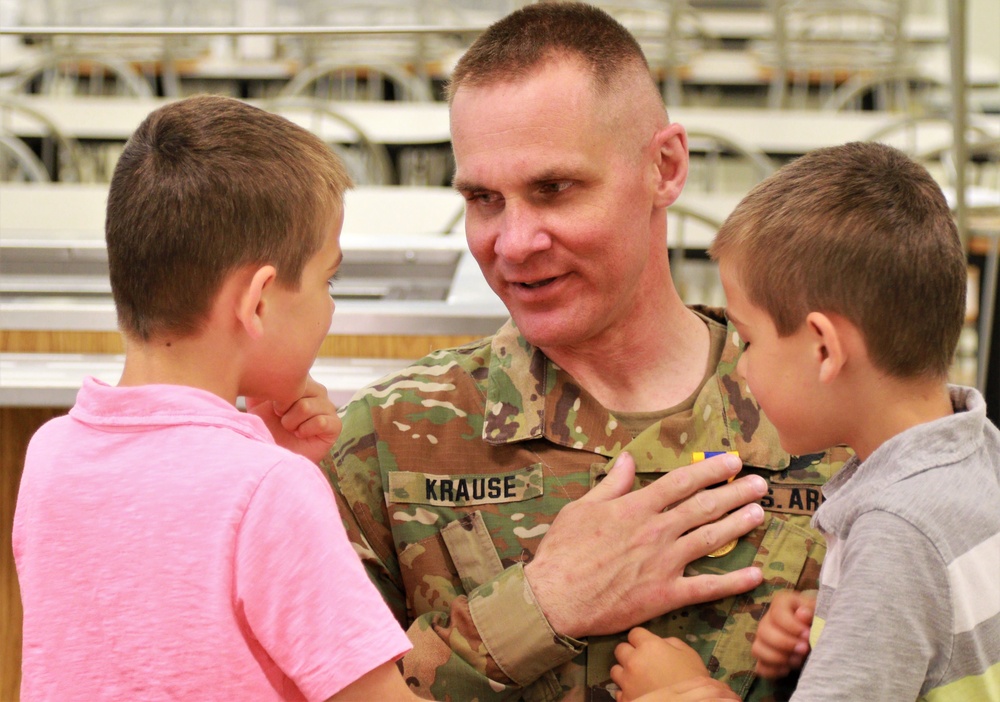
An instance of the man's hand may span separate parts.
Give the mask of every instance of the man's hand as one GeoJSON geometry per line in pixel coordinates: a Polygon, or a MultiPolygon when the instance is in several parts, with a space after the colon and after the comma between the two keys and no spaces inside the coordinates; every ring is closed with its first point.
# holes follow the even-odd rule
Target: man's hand
{"type": "Polygon", "coordinates": [[[751,651],[757,661],[755,671],[763,678],[780,678],[801,667],[809,650],[809,632],[815,609],[815,594],[791,590],[783,590],[776,592],[768,609],[758,627],[751,651]]]}
{"type": "Polygon", "coordinates": [[[317,463],[324,457],[341,432],[342,424],[336,408],[330,400],[326,388],[309,376],[302,397],[288,404],[246,397],[247,411],[261,417],[274,437],[276,443],[317,463]]]}
{"type": "Polygon", "coordinates": [[[623,452],[601,483],[580,499],[562,508],[543,539],[533,560],[525,568],[526,577],[545,616],[558,633],[575,638],[621,631],[683,606],[714,600],[753,589],[763,580],[759,568],[747,568],[721,575],[683,576],[686,566],[763,523],[764,513],[756,501],[768,491],[765,479],[752,475],[707,491],[705,487],[731,479],[739,470],[741,461],[733,455],[721,455],[671,472],[639,490],[630,493],[635,473],[634,459],[623,452]]]}

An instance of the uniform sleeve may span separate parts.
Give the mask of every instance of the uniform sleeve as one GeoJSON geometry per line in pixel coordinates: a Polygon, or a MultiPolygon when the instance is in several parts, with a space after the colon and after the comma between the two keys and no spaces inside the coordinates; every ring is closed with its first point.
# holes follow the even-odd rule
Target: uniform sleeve
{"type": "Polygon", "coordinates": [[[497,700],[519,698],[525,687],[550,670],[572,659],[584,648],[582,643],[555,633],[540,610],[520,565],[512,566],[466,593],[453,599],[446,611],[432,611],[411,619],[408,611],[406,593],[390,526],[378,449],[378,437],[367,402],[362,398],[351,402],[343,413],[343,431],[329,459],[323,463],[334,488],[348,537],[361,557],[365,568],[414,645],[403,661],[404,676],[416,694],[427,698],[497,700]]]}
{"type": "MultiPolygon", "coordinates": [[[[825,622],[798,683],[792,702],[840,701],[854,699],[917,700],[925,681],[940,674],[934,662],[941,647],[950,648],[951,632],[950,594],[945,564],[929,539],[905,520],[886,512],[865,513],[854,523],[844,549],[828,609],[820,601],[817,616],[825,614],[825,622]]],[[[838,560],[828,555],[828,563],[838,560]]]]}
{"type": "Polygon", "coordinates": [[[237,535],[235,561],[235,600],[253,639],[309,700],[324,700],[383,663],[396,660],[411,647],[405,635],[369,581],[344,532],[329,485],[314,464],[291,458],[275,465],[261,481],[249,503],[237,535]]]}

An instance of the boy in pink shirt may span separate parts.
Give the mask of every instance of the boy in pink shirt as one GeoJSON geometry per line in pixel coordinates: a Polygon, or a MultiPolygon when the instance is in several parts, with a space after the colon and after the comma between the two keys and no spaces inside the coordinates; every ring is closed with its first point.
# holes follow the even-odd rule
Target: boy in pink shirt
{"type": "Polygon", "coordinates": [[[339,433],[339,422],[323,388],[308,375],[335,308],[328,288],[343,258],[339,242],[345,189],[352,184],[343,166],[318,138],[284,119],[232,99],[202,96],[173,103],[150,114],[127,144],[110,185],[106,229],[111,284],[126,349],[125,369],[117,388],[88,378],[69,414],[43,425],[29,445],[15,516],[14,548],[24,607],[22,699],[120,699],[247,700],[413,699],[394,663],[411,645],[367,578],[344,533],[329,485],[313,461],[324,455],[339,433]],[[247,414],[234,407],[239,396],[247,397],[247,414]]]}

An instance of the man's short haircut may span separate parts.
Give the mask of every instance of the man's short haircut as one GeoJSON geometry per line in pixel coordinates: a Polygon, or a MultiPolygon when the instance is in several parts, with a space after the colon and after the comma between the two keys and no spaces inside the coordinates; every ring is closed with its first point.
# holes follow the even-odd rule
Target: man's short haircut
{"type": "Polygon", "coordinates": [[[871,360],[880,370],[898,378],[946,377],[965,317],[967,263],[952,214],[941,190],[925,168],[896,149],[878,143],[852,143],[809,152],[756,186],[723,224],[709,252],[714,259],[732,265],[749,301],[769,313],[780,336],[789,335],[799,328],[811,310],[839,314],[856,325],[863,334],[871,360]]]}
{"type": "Polygon", "coordinates": [[[481,86],[522,79],[541,63],[555,54],[564,54],[581,59],[591,72],[598,95],[606,96],[616,87],[621,76],[629,69],[644,71],[655,91],[655,85],[649,73],[648,63],[637,41],[627,29],[601,9],[582,3],[541,2],[523,7],[495,22],[475,41],[458,62],[448,85],[447,93],[449,102],[462,85],[481,86]]]}
{"type": "Polygon", "coordinates": [[[343,192],[353,184],[341,162],[319,138],[281,117],[227,97],[198,96],[171,103],[151,113],[129,139],[115,169],[110,188],[105,226],[111,283],[120,328],[126,336],[146,341],[162,335],[191,336],[199,331],[227,274],[246,266],[275,265],[278,283],[296,290],[305,264],[318,250],[343,207],[343,192]]]}

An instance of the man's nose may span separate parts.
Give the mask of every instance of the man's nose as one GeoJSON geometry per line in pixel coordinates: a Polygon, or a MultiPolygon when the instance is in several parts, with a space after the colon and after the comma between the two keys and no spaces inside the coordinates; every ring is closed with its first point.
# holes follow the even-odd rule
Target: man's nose
{"type": "Polygon", "coordinates": [[[551,240],[538,214],[529,204],[516,200],[507,200],[494,248],[496,255],[513,263],[523,263],[533,254],[548,249],[551,245],[551,240]]]}

